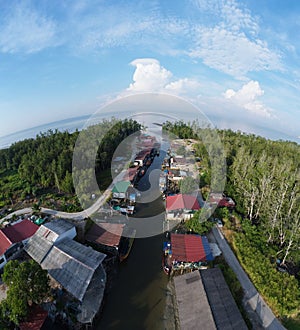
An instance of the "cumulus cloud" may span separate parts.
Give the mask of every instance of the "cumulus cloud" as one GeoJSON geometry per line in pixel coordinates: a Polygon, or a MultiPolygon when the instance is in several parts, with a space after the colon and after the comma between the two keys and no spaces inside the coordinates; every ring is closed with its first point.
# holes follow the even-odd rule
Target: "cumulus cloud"
{"type": "Polygon", "coordinates": [[[126,91],[129,92],[165,92],[178,95],[193,93],[197,93],[199,90],[200,84],[197,80],[188,78],[181,78],[177,80],[173,78],[173,74],[168,70],[163,67],[158,60],[151,58],[144,58],[140,59],[137,59],[129,63],[136,68],[133,77],[133,82],[129,86],[126,91]]]}
{"type": "Polygon", "coordinates": [[[193,91],[197,92],[198,90],[199,92],[200,84],[196,79],[184,78],[169,83],[169,84],[165,86],[165,89],[171,91],[181,93],[179,92],[187,91],[191,92],[193,91]]]}
{"type": "Polygon", "coordinates": [[[151,91],[155,92],[160,91],[168,84],[172,76],[172,73],[161,66],[159,61],[155,59],[143,58],[145,59],[137,59],[131,62],[131,65],[136,67],[135,71],[133,75],[133,81],[127,90],[131,91],[140,92],[151,91]]]}
{"type": "Polygon", "coordinates": [[[264,104],[257,99],[264,94],[264,92],[257,81],[251,81],[243,85],[241,89],[235,91],[231,89],[226,90],[223,96],[228,100],[241,107],[254,114],[264,117],[269,118],[273,118],[274,116],[272,113],[271,109],[267,108],[264,104]]]}

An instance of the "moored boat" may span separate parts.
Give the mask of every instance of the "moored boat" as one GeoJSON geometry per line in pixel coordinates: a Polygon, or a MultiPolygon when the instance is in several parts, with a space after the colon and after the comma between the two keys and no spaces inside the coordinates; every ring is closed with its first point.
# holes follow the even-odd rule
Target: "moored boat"
{"type": "Polygon", "coordinates": [[[121,262],[126,259],[129,255],[130,252],[135,238],[136,232],[136,230],[135,229],[127,228],[127,237],[122,237],[122,240],[120,244],[119,251],[119,258],[120,262],[121,262]]]}

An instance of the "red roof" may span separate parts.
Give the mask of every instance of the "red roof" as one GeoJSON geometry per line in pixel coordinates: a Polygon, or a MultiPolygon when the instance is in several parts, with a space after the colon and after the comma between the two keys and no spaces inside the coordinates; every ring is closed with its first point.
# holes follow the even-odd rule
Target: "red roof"
{"type": "Polygon", "coordinates": [[[171,234],[171,242],[172,256],[172,260],[187,262],[191,262],[206,261],[206,254],[202,243],[202,239],[200,235],[184,234],[171,234]]]}
{"type": "Polygon", "coordinates": [[[0,256],[2,256],[5,252],[12,244],[2,231],[1,229],[0,232],[0,256]]]}
{"type": "Polygon", "coordinates": [[[24,220],[14,225],[12,225],[2,229],[2,231],[7,238],[12,242],[10,243],[17,243],[29,238],[34,235],[34,233],[38,230],[39,226],[27,219],[24,220]]]}
{"type": "Polygon", "coordinates": [[[87,234],[86,237],[87,241],[98,243],[103,245],[112,246],[118,246],[120,242],[120,241],[123,231],[124,224],[104,223],[100,223],[102,224],[94,224],[87,234]]]}
{"type": "Polygon", "coordinates": [[[182,194],[178,194],[178,195],[171,196],[167,196],[166,203],[166,210],[169,211],[183,209],[192,210],[196,210],[200,209],[200,206],[196,197],[191,195],[182,194]]]}
{"type": "Polygon", "coordinates": [[[28,321],[21,322],[19,325],[20,330],[40,330],[44,323],[47,317],[48,313],[39,306],[36,306],[32,308],[28,317],[28,321]]]}

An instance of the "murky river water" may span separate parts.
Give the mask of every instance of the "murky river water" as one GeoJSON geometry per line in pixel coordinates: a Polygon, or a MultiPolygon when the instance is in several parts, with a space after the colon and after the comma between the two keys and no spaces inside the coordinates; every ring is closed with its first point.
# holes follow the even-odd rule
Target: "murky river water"
{"type": "MultiPolygon", "coordinates": [[[[132,330],[137,329],[153,329],[157,330],[166,328],[164,323],[166,300],[166,296],[168,280],[167,276],[163,273],[161,263],[162,245],[165,235],[162,234],[146,238],[136,238],[128,259],[121,263],[119,271],[112,289],[110,291],[104,305],[103,312],[96,326],[96,330],[109,329],[128,329],[132,330]]],[[[150,217],[154,214],[158,215],[155,225],[158,229],[163,227],[163,217],[164,204],[162,198],[160,197],[155,200],[146,204],[137,204],[137,212],[134,217],[141,217],[145,218],[150,217]]],[[[149,174],[156,169],[160,169],[165,154],[162,150],[159,157],[155,157],[153,162],[139,182],[138,189],[142,191],[149,189],[149,174]]]]}

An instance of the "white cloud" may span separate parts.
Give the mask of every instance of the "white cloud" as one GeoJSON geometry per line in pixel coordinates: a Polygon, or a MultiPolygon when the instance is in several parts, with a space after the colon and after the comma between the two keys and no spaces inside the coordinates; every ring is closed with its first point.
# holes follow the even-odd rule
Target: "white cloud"
{"type": "Polygon", "coordinates": [[[193,33],[195,43],[191,47],[188,53],[192,58],[201,59],[205,65],[239,79],[245,79],[245,75],[249,72],[271,70],[282,70],[281,55],[277,52],[270,49],[267,43],[259,38],[259,20],[251,14],[251,12],[241,4],[234,0],[205,1],[201,0],[196,0],[196,4],[200,11],[208,16],[213,18],[210,23],[209,19],[205,25],[198,25],[194,27],[193,33]]]}
{"type": "Polygon", "coordinates": [[[217,20],[221,27],[225,28],[232,31],[240,31],[241,29],[245,29],[248,31],[253,31],[250,33],[257,33],[258,29],[257,19],[251,15],[251,12],[240,3],[234,0],[194,0],[193,3],[199,10],[210,18],[214,18],[215,19],[210,21],[212,23],[208,26],[212,27],[217,20]]]}
{"type": "Polygon", "coordinates": [[[130,84],[126,91],[129,92],[165,92],[173,94],[180,95],[194,93],[200,92],[199,91],[200,84],[197,80],[188,78],[173,79],[173,74],[162,66],[158,60],[150,58],[144,58],[142,59],[137,59],[131,62],[131,65],[135,66],[135,71],[133,75],[133,83],[130,84]]]}
{"type": "Polygon", "coordinates": [[[248,31],[252,35],[256,34],[258,30],[258,24],[255,17],[252,16],[250,11],[246,8],[241,7],[241,4],[239,4],[234,0],[226,0],[220,8],[220,14],[223,19],[222,25],[226,27],[228,30],[235,31],[240,31],[244,29],[248,31]]]}
{"type": "Polygon", "coordinates": [[[15,53],[20,52],[31,53],[39,51],[47,47],[58,44],[55,40],[56,28],[55,23],[49,18],[22,3],[21,3],[9,9],[4,18],[2,23],[0,26],[1,31],[0,40],[0,48],[3,53],[15,53]]]}
{"type": "Polygon", "coordinates": [[[132,3],[121,3],[117,5],[102,4],[92,1],[77,1],[73,4],[62,3],[56,6],[50,4],[34,8],[21,2],[14,6],[7,6],[9,9],[2,13],[3,21],[0,25],[1,32],[0,39],[0,51],[8,53],[24,52],[31,53],[59,44],[69,47],[77,53],[84,52],[100,52],[119,47],[130,50],[143,49],[155,54],[161,54],[175,56],[186,54],[194,59],[199,59],[207,66],[237,78],[244,78],[249,71],[281,70],[281,58],[279,54],[269,48],[268,44],[258,37],[259,27],[259,22],[246,7],[234,0],[195,0],[198,11],[190,7],[190,2],[184,5],[185,10],[194,10],[194,15],[187,17],[179,13],[175,14],[165,14],[160,4],[149,2],[145,2],[137,6],[132,3]]]}
{"type": "Polygon", "coordinates": [[[193,92],[191,91],[199,92],[200,84],[197,80],[188,78],[184,78],[172,82],[165,86],[165,89],[180,94],[178,93],[189,92],[193,92]]]}
{"type": "Polygon", "coordinates": [[[226,99],[239,106],[254,114],[264,117],[269,118],[274,118],[274,116],[271,109],[268,108],[258,100],[256,99],[265,94],[257,81],[251,81],[241,87],[237,92],[232,89],[228,89],[223,95],[226,99]]]}
{"type": "Polygon", "coordinates": [[[272,70],[273,69],[277,70],[281,68],[280,59],[278,55],[269,50],[266,44],[258,40],[254,41],[250,41],[244,34],[230,31],[217,27],[211,29],[205,28],[201,28],[197,30],[197,45],[194,49],[190,51],[189,55],[194,58],[201,58],[206,65],[213,68],[238,78],[242,78],[247,72],[252,71],[272,70]]]}
{"type": "Polygon", "coordinates": [[[160,91],[169,83],[171,76],[172,78],[172,73],[161,66],[158,60],[145,58],[143,59],[137,59],[131,62],[131,66],[132,65],[136,67],[133,77],[134,82],[130,84],[129,88],[126,90],[138,92],[153,91],[160,91]]]}

